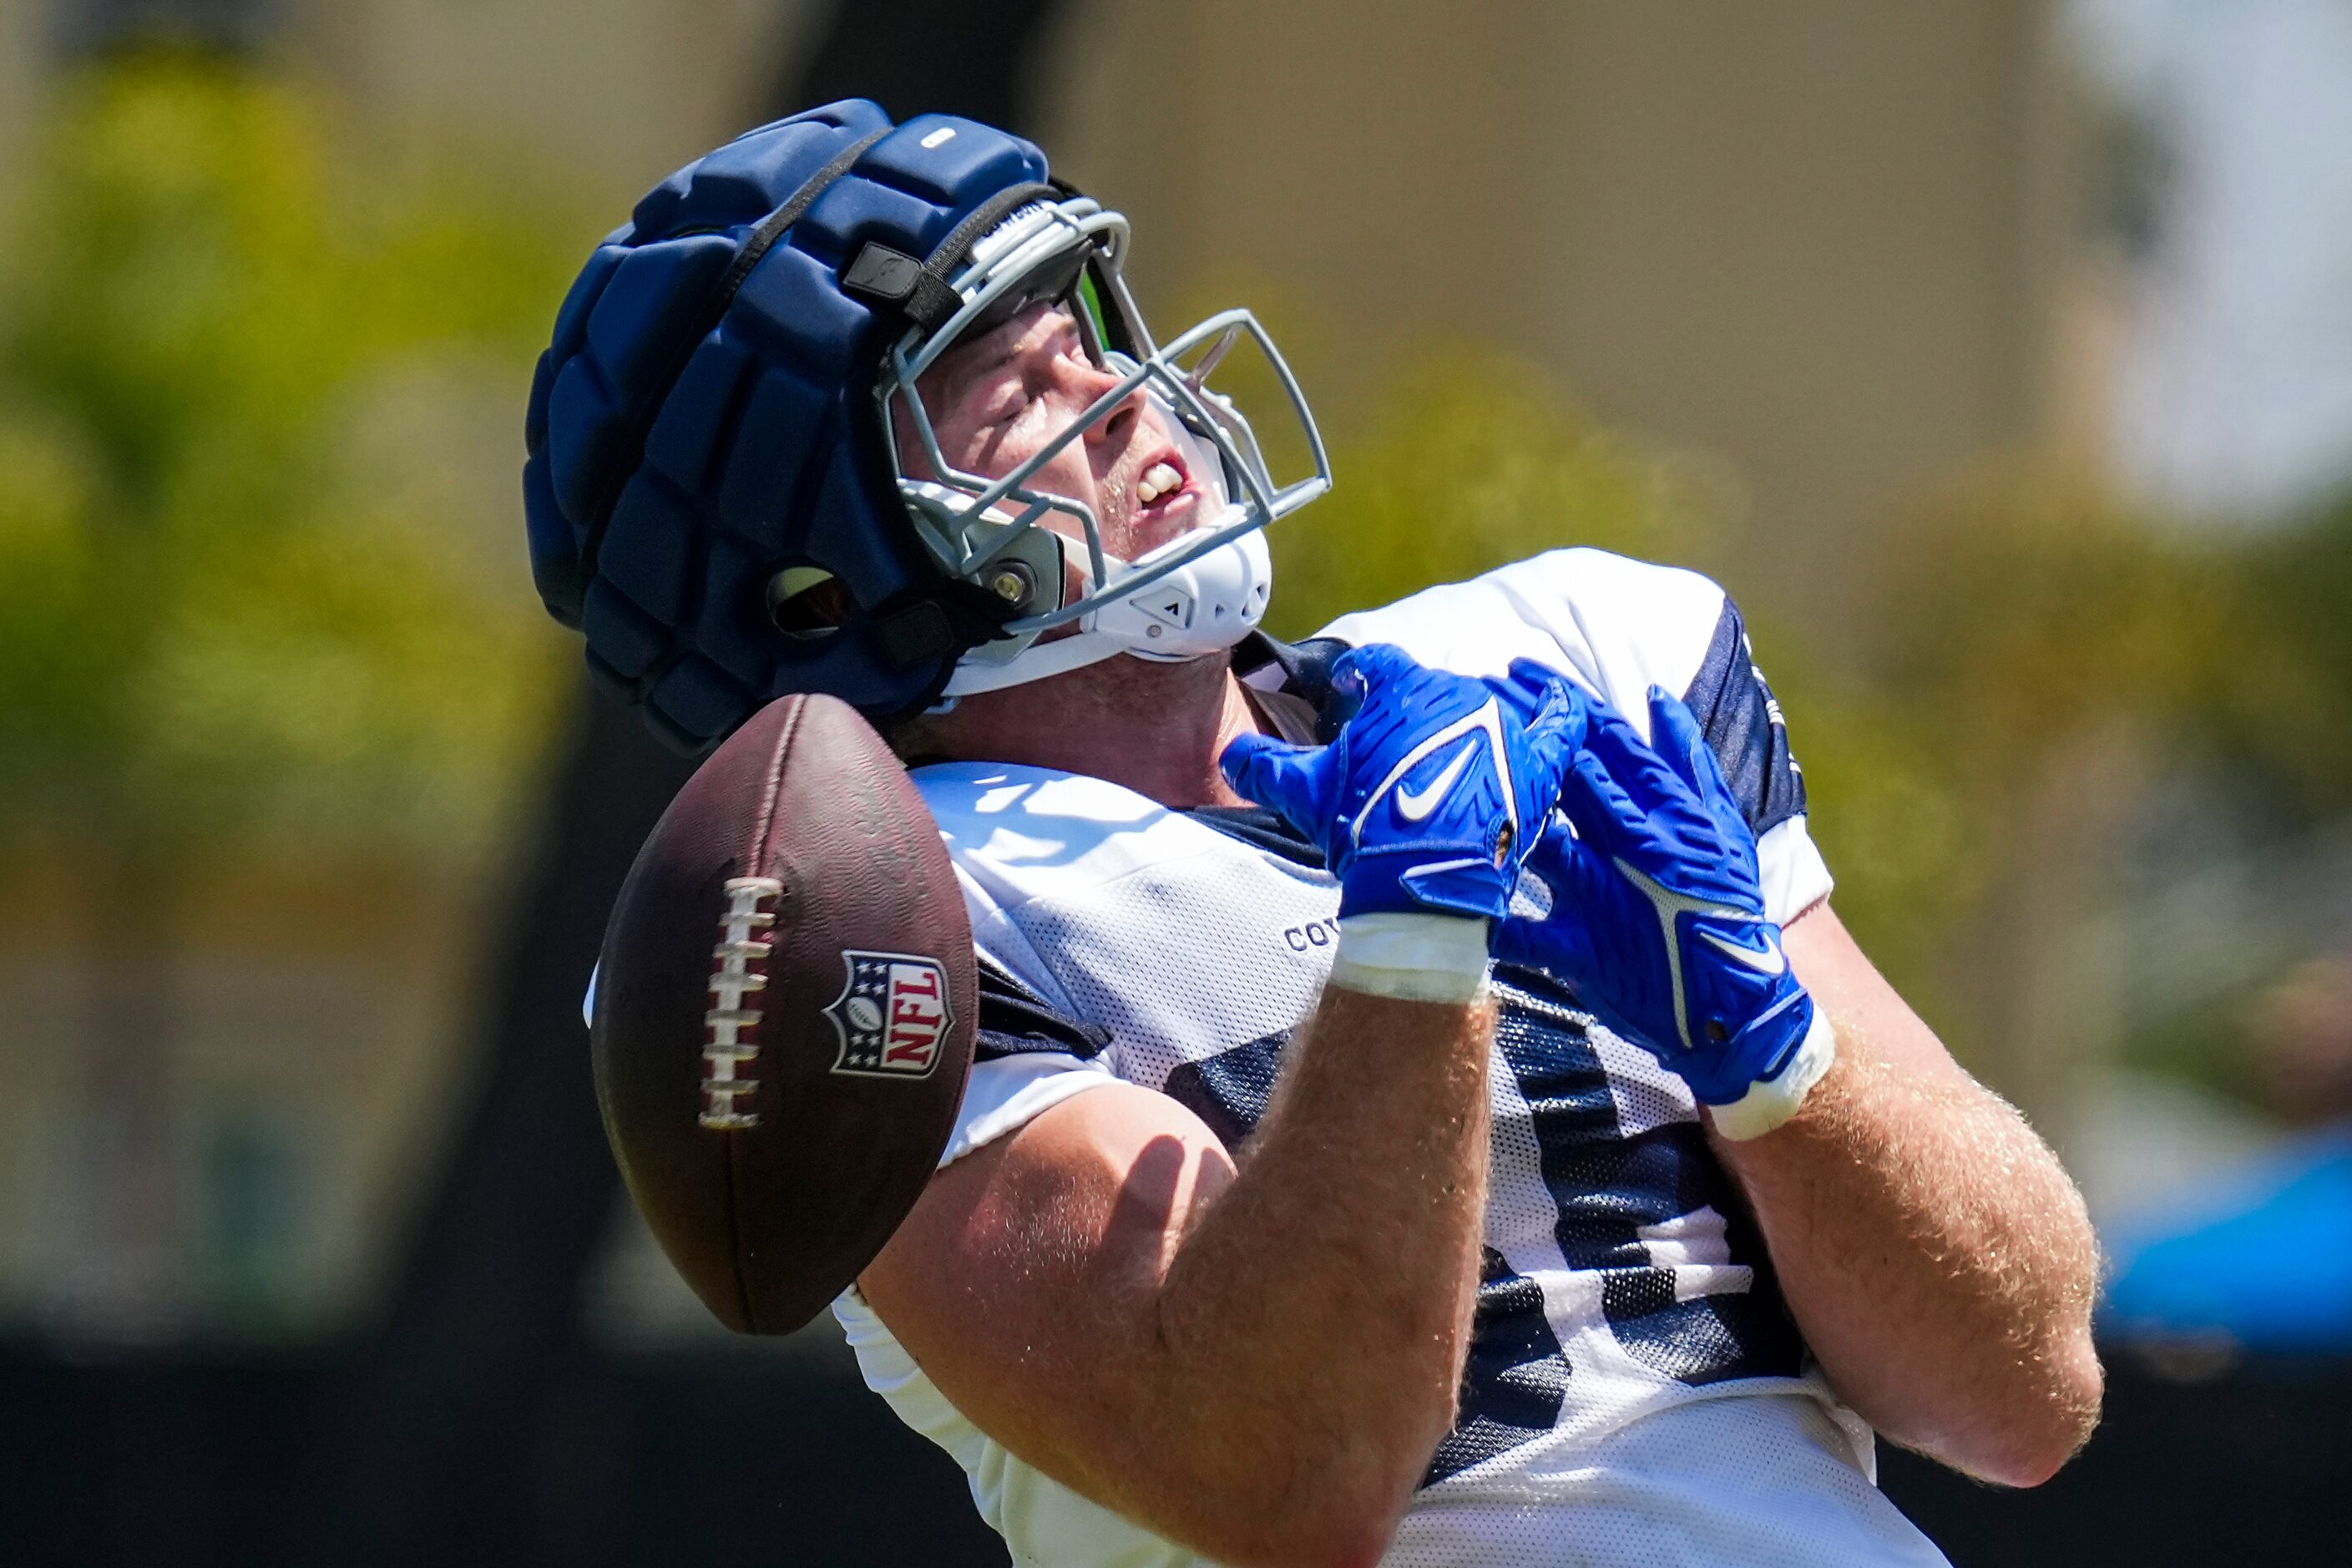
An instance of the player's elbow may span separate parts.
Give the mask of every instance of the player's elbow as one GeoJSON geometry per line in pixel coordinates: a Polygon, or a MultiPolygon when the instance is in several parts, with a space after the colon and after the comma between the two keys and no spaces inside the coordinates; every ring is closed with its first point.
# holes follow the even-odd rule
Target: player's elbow
{"type": "Polygon", "coordinates": [[[2034,1397],[2019,1401],[1996,1434],[1962,1467],[1981,1479],[2003,1486],[2022,1489],[2037,1487],[2052,1479],[2087,1442],[2097,1424],[2104,1394],[2104,1373],[2086,1331],[2062,1350],[2053,1350],[2042,1367],[2034,1397]]]}
{"type": "Polygon", "coordinates": [[[2087,1424],[2079,1426],[2006,1436],[2001,1441],[1982,1447],[1960,1467],[1979,1479],[2002,1487],[2022,1489],[2035,1488],[2053,1479],[2080,1448],[2090,1434],[2087,1424]]]}
{"type": "Polygon", "coordinates": [[[1359,1512],[1345,1506],[1302,1508],[1285,1518],[1262,1521],[1238,1533],[1220,1558],[1240,1568],[1371,1568],[1382,1559],[1394,1534],[1401,1513],[1367,1498],[1359,1512]]]}
{"type": "Polygon", "coordinates": [[[2104,1395],[2104,1373],[2087,1332],[2053,1370],[2051,1410],[2036,1442],[2025,1455],[2011,1485],[2032,1488],[2051,1479],[2087,1444],[2099,1421],[2104,1395]]]}
{"type": "Polygon", "coordinates": [[[1335,1527],[1329,1533],[1274,1546],[1262,1554],[1253,1553],[1234,1559],[1237,1568],[1375,1568],[1385,1553],[1395,1527],[1392,1523],[1376,1531],[1357,1526],[1335,1527]]]}
{"type": "Polygon", "coordinates": [[[1370,1568],[1386,1553],[1420,1474],[1420,1466],[1405,1467],[1395,1457],[1349,1445],[1349,1452],[1290,1455],[1267,1486],[1230,1490],[1211,1505],[1222,1517],[1210,1522],[1198,1544],[1220,1560],[1244,1568],[1370,1568]]]}

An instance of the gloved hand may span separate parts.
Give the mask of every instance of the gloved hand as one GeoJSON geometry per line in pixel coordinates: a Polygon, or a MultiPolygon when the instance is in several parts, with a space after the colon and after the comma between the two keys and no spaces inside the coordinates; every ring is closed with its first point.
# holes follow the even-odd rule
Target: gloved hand
{"type": "MultiPolygon", "coordinates": [[[[1349,963],[1351,931],[1357,959],[1377,960],[1372,938],[1381,937],[1390,963],[1414,966],[1395,956],[1398,947],[1445,943],[1483,976],[1487,921],[1505,914],[1522,864],[1545,824],[1585,726],[1582,694],[1556,677],[1531,696],[1526,722],[1486,683],[1423,668],[1394,646],[1369,645],[1343,655],[1334,665],[1335,690],[1360,704],[1330,746],[1307,748],[1253,734],[1232,742],[1220,761],[1236,792],[1276,811],[1321,847],[1340,885],[1341,963],[1349,963]],[[1427,916],[1454,923],[1450,933],[1427,923],[1427,916]]],[[[1416,993],[1372,984],[1394,995],[1416,993]]]]}
{"type": "MultiPolygon", "coordinates": [[[[1559,805],[1576,832],[1545,834],[1528,868],[1553,890],[1553,905],[1546,918],[1507,920],[1495,934],[1495,957],[1539,968],[1566,983],[1609,1029],[1647,1049],[1712,1108],[1717,1129],[1731,1138],[1753,1137],[1790,1119],[1834,1058],[1834,1035],[1785,961],[1779,927],[1765,916],[1754,837],[1690,710],[1663,689],[1652,688],[1650,742],[1606,701],[1589,698],[1586,742],[1563,785],[1559,805]]],[[[1519,660],[1507,687],[1515,708],[1532,708],[1552,677],[1537,665],[1519,660]]]]}

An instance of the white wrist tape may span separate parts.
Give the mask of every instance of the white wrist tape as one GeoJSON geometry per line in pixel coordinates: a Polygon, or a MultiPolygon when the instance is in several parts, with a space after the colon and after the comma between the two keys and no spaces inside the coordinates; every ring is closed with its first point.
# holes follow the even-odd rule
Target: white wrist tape
{"type": "Polygon", "coordinates": [[[1794,1117],[1810,1091],[1826,1073],[1835,1059],[1836,1040],[1827,1012],[1816,999],[1811,1027],[1778,1076],[1753,1083],[1738,1101],[1709,1107],[1715,1131],[1729,1140],[1743,1141],[1773,1130],[1794,1117]]]}
{"type": "Polygon", "coordinates": [[[1417,912],[1382,912],[1350,916],[1339,921],[1339,935],[1328,983],[1365,994],[1412,1001],[1465,1004],[1476,999],[1486,981],[1489,921],[1486,919],[1417,912]]]}

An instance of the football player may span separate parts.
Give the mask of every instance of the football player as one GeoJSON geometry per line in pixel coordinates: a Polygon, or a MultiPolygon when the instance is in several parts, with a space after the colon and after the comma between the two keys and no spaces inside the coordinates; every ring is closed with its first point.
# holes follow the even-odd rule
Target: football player
{"type": "Polygon", "coordinates": [[[677,745],[700,750],[781,692],[833,692],[891,734],[951,850],[971,918],[986,1005],[959,1125],[924,1198],[836,1310],[871,1386],[965,1468],[977,1506],[1024,1563],[1938,1563],[1937,1552],[1874,1489],[1874,1432],[1997,1483],[2038,1483],[2084,1441],[2102,1387],[2089,1334],[2095,1247],[2074,1187],[2023,1121],[1958,1068],[1839,925],[1780,715],[1725,593],[1693,574],[1567,548],[1344,617],[1296,647],[1257,631],[1272,584],[1263,533],[1329,482],[1307,405],[1254,318],[1233,310],[1157,342],[1125,286],[1126,221],[1050,176],[1036,147],[981,124],[845,101],[760,129],[677,172],[593,255],[561,312],[532,395],[526,480],[534,574],[551,612],[585,634],[590,668],[677,745]],[[1214,372],[1233,346],[1263,354],[1312,470],[1280,482],[1214,372]]]}

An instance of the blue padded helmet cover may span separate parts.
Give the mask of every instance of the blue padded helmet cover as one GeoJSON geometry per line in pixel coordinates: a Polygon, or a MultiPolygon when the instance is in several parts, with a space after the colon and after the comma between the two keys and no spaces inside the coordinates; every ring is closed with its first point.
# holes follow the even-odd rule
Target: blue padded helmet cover
{"type": "Polygon", "coordinates": [[[1009,186],[1045,179],[1046,159],[1033,143],[970,121],[928,114],[896,127],[874,102],[851,99],[756,129],[671,174],[639,202],[629,224],[598,245],[563,301],[535,374],[527,416],[526,512],[533,579],[551,614],[586,635],[589,668],[608,692],[638,706],[663,740],[689,753],[706,751],[771,699],[791,691],[832,693],[881,722],[931,700],[972,636],[949,634],[950,618],[927,605],[944,587],[905,519],[872,395],[880,358],[903,324],[842,291],[840,276],[868,240],[924,258],[972,210],[1009,186]],[[777,570],[796,564],[833,573],[856,610],[832,634],[798,637],[776,627],[766,588],[777,570]],[[714,321],[727,277],[756,228],[831,162],[872,133],[884,132],[753,263],[714,321]]]}

